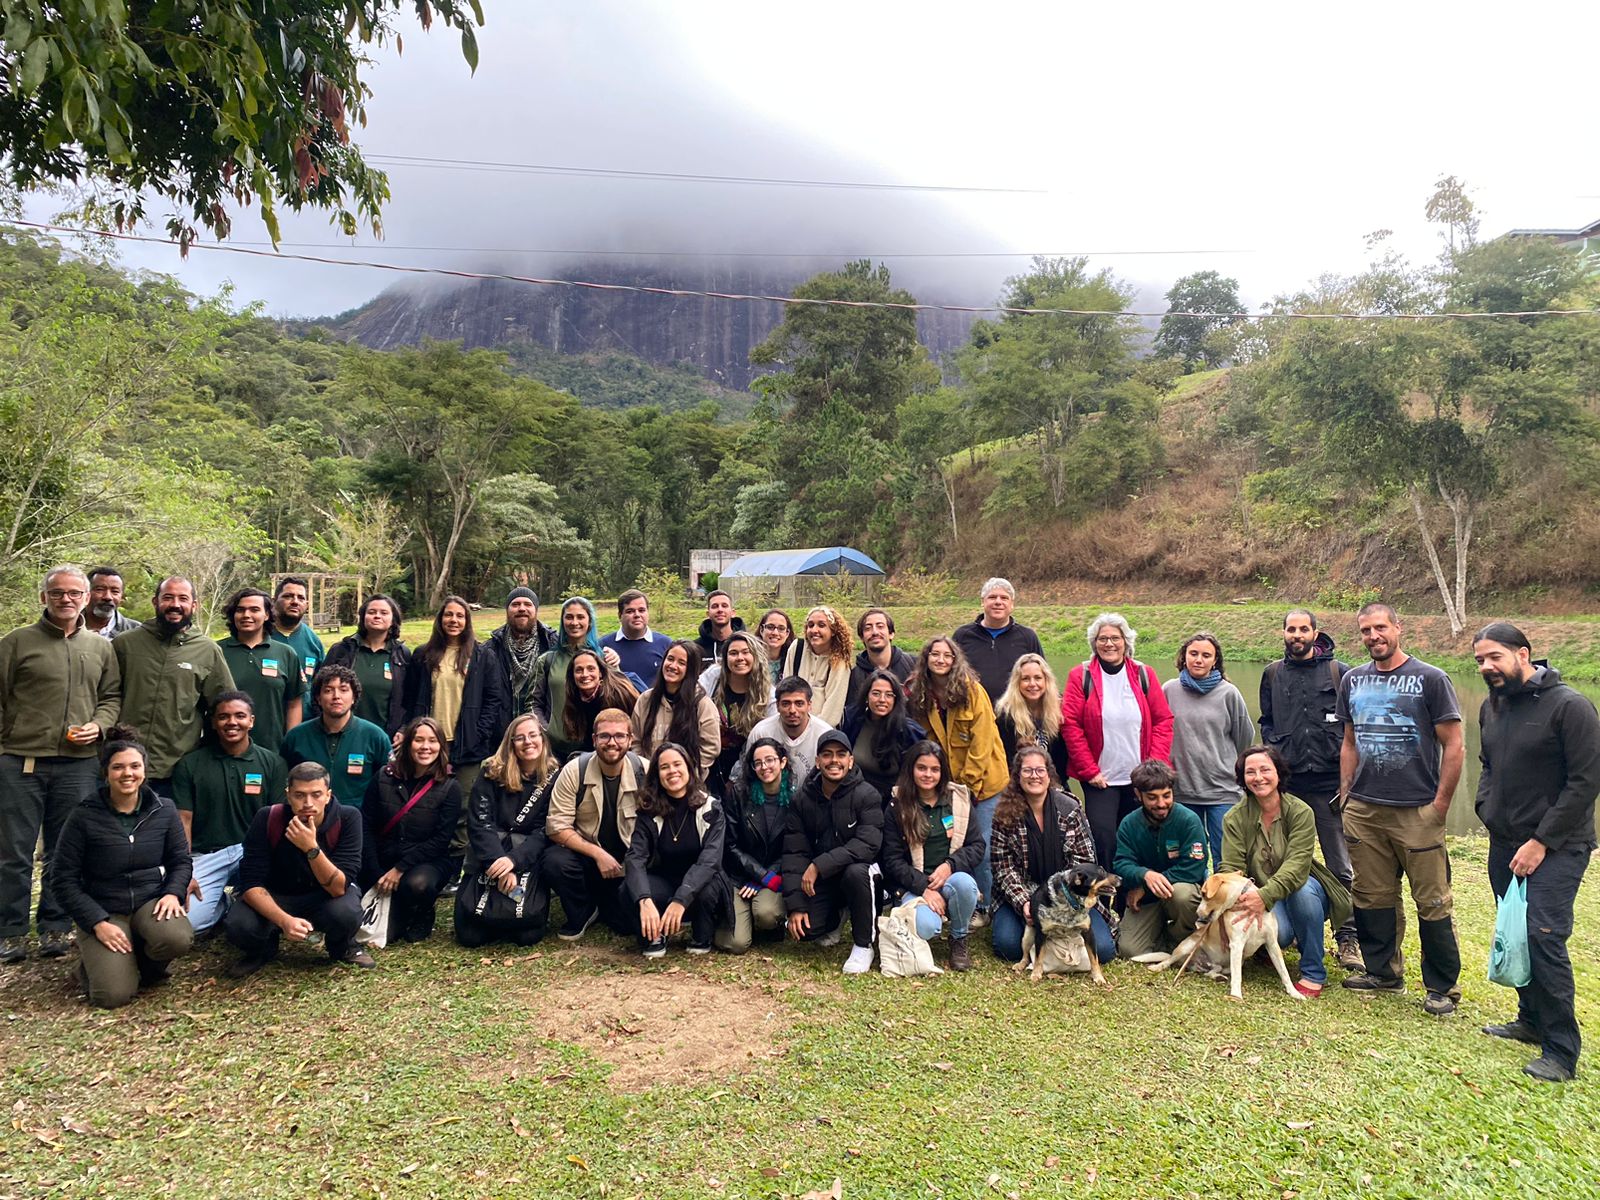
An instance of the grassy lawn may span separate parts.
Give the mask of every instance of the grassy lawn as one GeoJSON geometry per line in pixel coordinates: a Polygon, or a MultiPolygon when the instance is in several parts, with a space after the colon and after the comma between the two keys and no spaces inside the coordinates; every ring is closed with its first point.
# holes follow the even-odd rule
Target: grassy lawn
{"type": "MultiPolygon", "coordinates": [[[[222,976],[233,953],[216,943],[177,965],[171,982],[120,1013],[94,1013],[69,996],[66,965],[36,961],[0,971],[0,1066],[10,1121],[0,1136],[0,1195],[797,1197],[841,1179],[843,1196],[1418,1197],[1585,1194],[1600,1168],[1596,1074],[1552,1090],[1519,1075],[1529,1048],[1483,1037],[1476,1027],[1512,1013],[1512,995],[1482,978],[1492,920],[1480,841],[1452,845],[1465,964],[1462,1013],[1442,1022],[1422,1014],[1419,994],[1363,998],[1333,985],[1319,1002],[1290,1002],[1266,968],[1248,967],[1243,1004],[1228,1001],[1223,985],[1115,963],[1105,993],[1080,977],[1032,986],[984,953],[974,973],[912,981],[840,977],[841,949],[767,947],[741,959],[673,954],[651,966],[609,936],[524,949],[462,950],[449,940],[447,911],[432,942],[383,951],[376,973],[334,967],[302,948],[243,985],[222,976]]],[[[1593,1034],[1600,1016],[1600,893],[1593,885],[1581,896],[1572,953],[1579,970],[1579,1017],[1593,1034]]]]}

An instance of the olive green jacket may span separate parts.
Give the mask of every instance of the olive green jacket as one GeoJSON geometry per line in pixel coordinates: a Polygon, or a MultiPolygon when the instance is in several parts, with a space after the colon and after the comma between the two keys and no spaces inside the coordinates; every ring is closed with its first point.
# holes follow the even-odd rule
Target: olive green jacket
{"type": "Polygon", "coordinates": [[[1316,856],[1317,838],[1315,816],[1307,803],[1289,794],[1282,797],[1281,813],[1268,834],[1262,830],[1260,804],[1253,796],[1247,794],[1225,814],[1220,871],[1241,871],[1256,882],[1267,910],[1305,886],[1308,876],[1315,876],[1329,900],[1331,926],[1337,930],[1351,917],[1352,907],[1351,894],[1316,856]]]}
{"type": "Polygon", "coordinates": [[[148,776],[156,780],[170,777],[179,759],[200,744],[208,709],[217,695],[236,686],[219,645],[191,626],[168,640],[160,637],[157,617],[111,642],[121,671],[123,694],[121,720],[137,729],[148,752],[148,776]]]}
{"type": "Polygon", "coordinates": [[[89,758],[98,752],[100,743],[76,744],[66,741],[67,728],[93,722],[103,733],[116,723],[121,705],[120,673],[112,642],[92,632],[81,621],[70,636],[43,616],[37,623],[19,628],[0,640],[0,752],[17,756],[89,758]]]}

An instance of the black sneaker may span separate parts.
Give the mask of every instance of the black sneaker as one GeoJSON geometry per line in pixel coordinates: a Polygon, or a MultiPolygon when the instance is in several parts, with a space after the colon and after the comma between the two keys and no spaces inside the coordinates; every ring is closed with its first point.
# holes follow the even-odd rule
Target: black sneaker
{"type": "Polygon", "coordinates": [[[0,964],[10,964],[25,961],[28,956],[28,942],[25,935],[0,939],[0,964]]]}
{"type": "Polygon", "coordinates": [[[374,969],[377,964],[365,947],[353,943],[338,960],[342,963],[366,969],[374,969]]]}
{"type": "Polygon", "coordinates": [[[243,980],[257,973],[271,962],[276,956],[275,951],[257,955],[246,955],[233,964],[227,972],[230,978],[237,980],[243,980]]]}
{"type": "Polygon", "coordinates": [[[1457,1009],[1457,1002],[1448,995],[1429,991],[1423,1003],[1423,1008],[1428,1014],[1436,1016],[1446,1016],[1454,1014],[1457,1009]]]}
{"type": "Polygon", "coordinates": [[[1552,1083],[1570,1082],[1575,1076],[1575,1071],[1546,1056],[1542,1055],[1524,1066],[1523,1073],[1540,1082],[1552,1083]]]}
{"type": "Polygon", "coordinates": [[[691,942],[686,951],[691,955],[702,956],[712,954],[713,946],[711,942],[691,942]]]}
{"type": "Polygon", "coordinates": [[[44,958],[55,958],[62,957],[69,953],[72,947],[72,936],[69,930],[52,930],[40,931],[39,940],[39,955],[44,958]]]}
{"type": "Polygon", "coordinates": [[[1482,1032],[1490,1036],[1535,1045],[1542,1045],[1542,1040],[1532,1026],[1520,1020],[1515,1020],[1501,1024],[1489,1024],[1482,1027],[1482,1032]]]}
{"type": "Polygon", "coordinates": [[[647,959],[659,959],[664,957],[666,953],[666,942],[664,938],[657,938],[646,943],[643,949],[643,956],[647,959]]]}
{"type": "Polygon", "coordinates": [[[1405,993],[1406,987],[1403,978],[1378,976],[1367,971],[1349,976],[1342,981],[1342,986],[1351,990],[1376,992],[1405,993]]]}
{"type": "Polygon", "coordinates": [[[559,939],[566,941],[576,941],[581,939],[598,918],[598,908],[592,908],[586,917],[580,921],[575,923],[569,918],[558,931],[557,935],[559,939]]]}

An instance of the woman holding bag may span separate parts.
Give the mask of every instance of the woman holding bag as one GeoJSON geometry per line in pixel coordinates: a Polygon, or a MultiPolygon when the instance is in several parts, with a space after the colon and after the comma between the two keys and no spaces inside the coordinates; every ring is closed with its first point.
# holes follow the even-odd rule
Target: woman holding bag
{"type": "Polygon", "coordinates": [[[386,940],[423,941],[433,933],[437,897],[456,871],[449,852],[461,808],[459,783],[451,775],[445,737],[439,722],[430,717],[417,717],[402,727],[394,757],[374,778],[363,805],[364,832],[362,886],[391,901],[386,940]]]}

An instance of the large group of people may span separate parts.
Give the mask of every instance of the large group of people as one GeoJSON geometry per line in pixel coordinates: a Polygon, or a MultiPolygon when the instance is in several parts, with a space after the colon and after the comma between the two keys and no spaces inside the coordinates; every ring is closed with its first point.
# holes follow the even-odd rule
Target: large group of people
{"type": "MultiPolygon", "coordinates": [[[[119,573],[59,566],[40,584],[41,619],[0,639],[0,963],[26,959],[33,915],[42,957],[79,952],[79,983],[92,1004],[116,1007],[163,978],[172,960],[219,931],[239,950],[235,976],[262,970],[288,941],[319,940],[333,961],[373,968],[371,947],[432,937],[442,895],[454,896],[453,933],[462,946],[538,943],[559,908],[558,938],[577,942],[599,921],[656,959],[681,939],[690,954],[743,953],[762,940],[851,941],[844,973],[872,968],[879,912],[912,904],[919,938],[948,937],[950,968],[972,969],[971,933],[987,927],[995,955],[1015,962],[1051,876],[1075,866],[1115,872],[1122,888],[1089,914],[1098,959],[1170,950],[1195,929],[1203,881],[1216,870],[1248,875],[1245,915],[1274,914],[1282,944],[1298,946],[1301,995],[1322,993],[1328,933],[1347,989],[1404,993],[1402,878],[1412,891],[1427,1013],[1455,1011],[1461,970],[1443,825],[1464,764],[1461,710],[1448,675],[1402,650],[1402,625],[1390,605],[1369,603],[1357,617],[1368,661],[1348,667],[1308,610],[1285,615],[1283,655],[1263,673],[1256,716],[1226,673],[1222,642],[1201,630],[1183,640],[1169,680],[1135,657],[1137,633],[1120,614],[1101,613],[1087,627],[1087,656],[1057,679],[1035,632],[1015,620],[1012,584],[987,580],[976,620],[915,649],[897,645],[894,617],[871,607],[854,622],[820,604],[799,621],[773,608],[748,632],[727,592],[712,591],[696,638],[677,640],[650,629],[649,597],[630,589],[617,599],[618,628],[601,637],[590,600],[567,598],[549,627],[530,588],[510,592],[501,626],[481,641],[466,599],[446,598],[422,647],[403,645],[401,605],[383,594],[362,603],[355,633],[327,649],[306,622],[309,590],[299,577],[237,592],[223,605],[229,635],[215,642],[195,630],[195,587],[181,576],[159,582],[148,622],[122,617],[119,573]],[[30,914],[35,854],[42,839],[43,872],[35,914],[30,914]]],[[[1532,970],[1515,1019],[1485,1031],[1542,1047],[1526,1071],[1544,1081],[1571,1078],[1580,1048],[1568,951],[1575,893],[1595,844],[1594,803],[1600,788],[1600,717],[1505,623],[1492,624],[1472,644],[1486,683],[1479,798],[1496,894],[1526,878],[1532,970]]]]}

